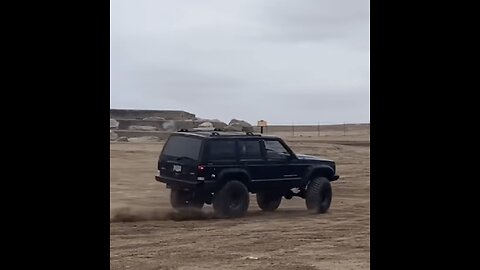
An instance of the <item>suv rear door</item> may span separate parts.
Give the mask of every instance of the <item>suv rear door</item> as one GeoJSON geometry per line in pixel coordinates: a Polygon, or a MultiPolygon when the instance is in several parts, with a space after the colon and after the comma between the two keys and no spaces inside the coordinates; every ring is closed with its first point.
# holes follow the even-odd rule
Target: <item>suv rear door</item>
{"type": "Polygon", "coordinates": [[[158,169],[160,172],[160,176],[174,178],[189,181],[196,181],[197,167],[199,163],[200,155],[203,141],[200,137],[184,135],[171,135],[167,141],[162,151],[158,165],[158,169]]]}
{"type": "Polygon", "coordinates": [[[237,142],[240,163],[249,173],[253,184],[257,183],[268,178],[269,173],[266,169],[266,161],[262,152],[262,148],[261,141],[255,138],[256,139],[239,139],[237,142]]]}
{"type": "Polygon", "coordinates": [[[206,181],[211,180],[216,180],[217,175],[218,175],[225,169],[234,168],[238,167],[238,163],[237,154],[236,144],[235,140],[228,139],[224,138],[211,138],[206,140],[204,154],[204,161],[206,162],[205,169],[204,173],[206,181]]]}

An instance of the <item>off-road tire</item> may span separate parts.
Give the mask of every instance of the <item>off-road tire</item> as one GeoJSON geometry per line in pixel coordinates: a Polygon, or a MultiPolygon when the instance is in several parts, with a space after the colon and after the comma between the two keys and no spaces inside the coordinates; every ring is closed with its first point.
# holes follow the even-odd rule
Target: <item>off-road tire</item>
{"type": "Polygon", "coordinates": [[[216,215],[223,217],[229,218],[240,217],[245,215],[248,209],[249,205],[249,192],[246,186],[241,182],[236,180],[232,180],[227,182],[219,191],[214,194],[213,200],[212,204],[216,215]]]}
{"type": "Polygon", "coordinates": [[[260,192],[256,194],[257,203],[260,209],[267,212],[272,212],[276,210],[279,206],[281,202],[283,196],[270,193],[266,193],[260,192]]]}
{"type": "Polygon", "coordinates": [[[332,198],[332,190],[330,182],[327,178],[323,177],[319,177],[312,179],[308,185],[306,192],[306,197],[305,197],[307,209],[313,213],[323,213],[327,212],[330,206],[332,198]]]}

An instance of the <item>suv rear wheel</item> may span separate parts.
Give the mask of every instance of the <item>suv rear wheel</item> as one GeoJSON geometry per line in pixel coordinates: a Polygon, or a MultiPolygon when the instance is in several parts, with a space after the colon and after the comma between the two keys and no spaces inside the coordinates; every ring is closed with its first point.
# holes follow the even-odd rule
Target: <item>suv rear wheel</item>
{"type": "Polygon", "coordinates": [[[269,212],[275,211],[279,206],[281,202],[283,196],[270,193],[265,193],[261,192],[263,193],[257,193],[256,196],[258,206],[264,211],[269,212]]]}
{"type": "Polygon", "coordinates": [[[327,212],[330,206],[332,198],[332,190],[330,182],[327,178],[323,177],[317,177],[310,181],[307,188],[306,193],[306,205],[308,210],[314,213],[323,213],[327,212]]]}
{"type": "Polygon", "coordinates": [[[215,213],[223,217],[240,217],[246,214],[249,206],[249,192],[246,186],[242,182],[235,180],[227,182],[214,196],[213,201],[213,206],[215,213]]]}
{"type": "Polygon", "coordinates": [[[204,201],[194,197],[194,196],[195,195],[190,192],[185,191],[176,189],[172,189],[171,192],[170,197],[170,201],[173,208],[179,210],[187,208],[195,208],[200,209],[204,206],[204,201]]]}

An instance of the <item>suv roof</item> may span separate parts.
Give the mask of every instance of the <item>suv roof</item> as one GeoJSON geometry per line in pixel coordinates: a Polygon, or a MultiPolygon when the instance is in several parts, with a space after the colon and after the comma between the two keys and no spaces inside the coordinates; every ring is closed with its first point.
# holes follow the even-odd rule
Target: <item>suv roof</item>
{"type": "Polygon", "coordinates": [[[201,130],[190,130],[182,129],[177,132],[173,133],[176,134],[181,134],[201,137],[206,138],[245,138],[255,137],[272,138],[279,138],[276,136],[258,134],[255,134],[251,132],[239,132],[227,131],[215,130],[211,131],[201,130]]]}

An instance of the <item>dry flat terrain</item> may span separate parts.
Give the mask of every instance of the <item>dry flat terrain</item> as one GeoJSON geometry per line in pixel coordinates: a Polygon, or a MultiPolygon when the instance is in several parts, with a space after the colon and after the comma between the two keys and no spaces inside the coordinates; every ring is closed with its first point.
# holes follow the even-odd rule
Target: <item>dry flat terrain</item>
{"type": "Polygon", "coordinates": [[[294,137],[284,137],[295,152],[326,157],[336,161],[340,179],[332,183],[334,197],[328,214],[313,215],[308,213],[303,199],[295,197],[291,200],[283,200],[277,212],[265,213],[260,211],[252,194],[247,216],[239,219],[215,219],[211,205],[207,205],[202,212],[180,214],[171,209],[169,202],[169,192],[164,185],[154,180],[158,155],[163,147],[163,143],[112,143],[110,153],[110,213],[110,259],[111,269],[303,269],[369,269],[370,265],[370,142],[367,130],[355,134],[325,133],[320,137],[315,133],[294,137]]]}

